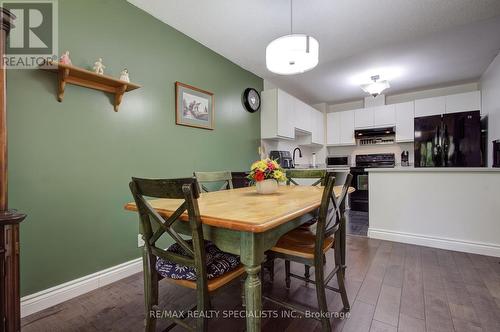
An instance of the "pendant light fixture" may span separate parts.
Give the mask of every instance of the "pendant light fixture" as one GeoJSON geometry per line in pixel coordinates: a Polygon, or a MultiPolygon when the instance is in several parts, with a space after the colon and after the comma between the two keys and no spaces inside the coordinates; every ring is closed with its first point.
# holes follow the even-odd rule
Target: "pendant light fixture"
{"type": "Polygon", "coordinates": [[[319,63],[319,44],[317,40],[311,36],[304,34],[293,34],[293,7],[292,0],[290,0],[290,34],[278,38],[269,43],[266,49],[266,65],[269,71],[282,75],[291,75],[305,72],[314,68],[319,63]]]}
{"type": "Polygon", "coordinates": [[[378,96],[381,92],[388,88],[390,88],[389,82],[386,80],[380,80],[380,76],[379,75],[375,75],[371,77],[371,78],[373,82],[366,84],[361,85],[361,88],[366,92],[373,96],[374,98],[378,96]]]}

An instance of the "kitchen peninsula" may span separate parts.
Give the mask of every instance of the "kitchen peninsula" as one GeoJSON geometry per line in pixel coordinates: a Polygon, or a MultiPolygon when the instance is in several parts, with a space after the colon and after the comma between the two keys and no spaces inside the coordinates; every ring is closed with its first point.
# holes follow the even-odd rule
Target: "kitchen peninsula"
{"type": "Polygon", "coordinates": [[[490,168],[429,168],[398,167],[388,168],[368,169],[369,177],[369,197],[370,203],[368,236],[374,238],[487,255],[500,257],[500,221],[500,205],[497,200],[500,195],[500,169],[490,168]]]}

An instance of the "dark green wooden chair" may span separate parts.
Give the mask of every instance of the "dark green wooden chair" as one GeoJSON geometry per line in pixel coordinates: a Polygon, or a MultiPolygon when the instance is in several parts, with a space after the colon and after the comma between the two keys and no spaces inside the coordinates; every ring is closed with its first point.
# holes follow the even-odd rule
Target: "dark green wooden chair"
{"type": "MultiPolygon", "coordinates": [[[[299,183],[295,181],[298,179],[318,179],[310,185],[314,186],[324,185],[325,178],[326,174],[326,170],[317,170],[311,169],[299,170],[295,169],[286,171],[287,181],[287,185],[299,185],[299,183]]],[[[266,267],[269,269],[271,282],[274,280],[274,260],[269,260],[266,267]]],[[[315,224],[317,220],[317,215],[313,218],[301,226],[299,227],[302,229],[306,229],[315,224]]],[[[307,280],[310,276],[310,266],[306,264],[304,268],[304,276],[307,280]]]]}
{"type": "MultiPolygon", "coordinates": [[[[336,198],[334,192],[335,178],[332,173],[327,173],[321,204],[315,230],[298,228],[286,234],[278,240],[277,244],[267,253],[269,259],[281,258],[285,260],[285,276],[286,288],[290,287],[291,277],[315,284],[319,310],[323,315],[318,315],[321,322],[323,331],[331,331],[329,317],[324,315],[328,312],[325,289],[329,289],[341,294],[344,311],[351,310],[344,282],[345,272],[343,257],[345,257],[345,245],[342,245],[345,228],[344,203],[353,176],[348,173],[340,196],[336,198]],[[290,273],[290,265],[291,261],[315,267],[315,280],[290,273]],[[326,251],[334,249],[335,268],[325,278],[324,274],[324,268],[326,261],[326,251]],[[336,274],[339,288],[332,287],[327,284],[336,274]]],[[[267,299],[277,304],[296,310],[304,315],[304,311],[290,304],[278,299],[266,296],[267,299]]]]}
{"type": "Polygon", "coordinates": [[[231,172],[227,171],[217,171],[215,172],[194,172],[194,176],[195,176],[200,186],[200,191],[205,192],[215,191],[222,190],[233,189],[232,176],[231,172]],[[210,185],[209,184],[217,185],[218,183],[219,187],[215,189],[209,188],[204,184],[210,185]]]}
{"type": "MultiPolygon", "coordinates": [[[[157,260],[172,262],[187,267],[195,267],[196,281],[189,280],[166,278],[176,284],[196,290],[197,300],[196,306],[189,310],[208,311],[210,307],[210,293],[239,277],[245,272],[241,264],[236,268],[211,280],[207,280],[207,263],[205,253],[206,242],[204,241],[202,225],[198,206],[199,190],[196,178],[172,179],[158,179],[160,180],[132,178],[130,188],[138,209],[145,244],[143,250],[143,262],[146,317],[146,331],[155,331],[156,325],[156,319],[151,313],[158,308],[158,283],[163,277],[157,272],[157,260]],[[154,198],[183,199],[182,205],[169,217],[165,219],[147,202],[146,197],[154,198]],[[191,240],[185,240],[172,228],[176,222],[184,222],[178,218],[187,211],[191,240]],[[157,241],[166,234],[188,255],[183,255],[157,247],[157,241]]],[[[189,325],[183,319],[171,318],[173,322],[168,326],[166,331],[178,325],[192,331],[207,331],[207,323],[206,318],[201,317],[196,320],[196,329],[189,325]]]]}

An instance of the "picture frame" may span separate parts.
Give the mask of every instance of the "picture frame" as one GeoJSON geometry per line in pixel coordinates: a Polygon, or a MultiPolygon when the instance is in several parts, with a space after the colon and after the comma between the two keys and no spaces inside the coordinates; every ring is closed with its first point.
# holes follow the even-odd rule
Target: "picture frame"
{"type": "Polygon", "coordinates": [[[176,124],[179,125],[204,129],[213,130],[215,126],[214,119],[215,119],[214,108],[215,101],[214,98],[214,94],[208,91],[183,83],[177,81],[175,84],[175,96],[176,124]]]}

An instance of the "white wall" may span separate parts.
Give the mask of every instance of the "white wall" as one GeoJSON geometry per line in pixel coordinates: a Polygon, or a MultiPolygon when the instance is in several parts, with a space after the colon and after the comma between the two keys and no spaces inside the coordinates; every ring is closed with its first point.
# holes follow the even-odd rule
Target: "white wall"
{"type": "Polygon", "coordinates": [[[488,152],[488,166],[492,166],[492,141],[495,140],[500,139],[500,53],[490,65],[481,77],[480,83],[482,99],[482,108],[484,113],[488,115],[488,152]]]}
{"type": "Polygon", "coordinates": [[[480,172],[456,171],[422,171],[409,169],[401,172],[393,170],[369,173],[369,237],[441,248],[483,254],[500,257],[500,205],[497,200],[500,195],[500,173],[486,170],[480,172]]]}

